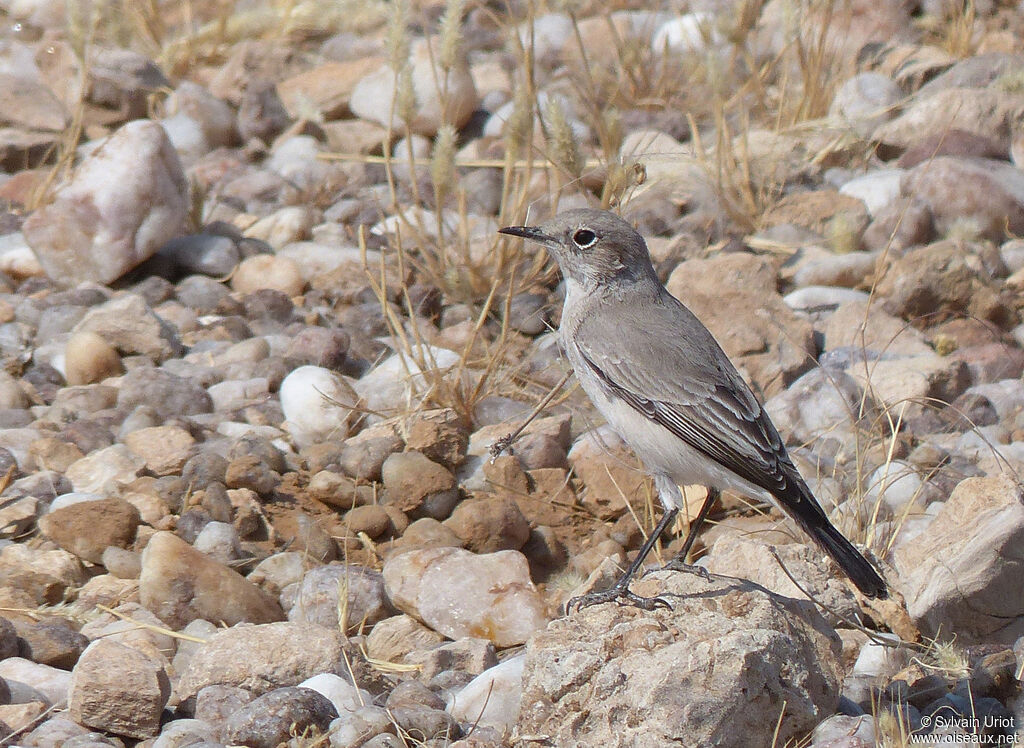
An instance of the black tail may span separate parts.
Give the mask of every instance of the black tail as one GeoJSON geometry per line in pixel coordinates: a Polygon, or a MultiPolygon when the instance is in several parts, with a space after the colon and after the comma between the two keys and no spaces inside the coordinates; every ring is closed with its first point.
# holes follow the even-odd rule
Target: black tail
{"type": "Polygon", "coordinates": [[[824,521],[812,527],[804,527],[813,538],[840,567],[861,592],[869,598],[888,598],[888,590],[884,580],[862,554],[832,525],[822,517],[824,521]]]}

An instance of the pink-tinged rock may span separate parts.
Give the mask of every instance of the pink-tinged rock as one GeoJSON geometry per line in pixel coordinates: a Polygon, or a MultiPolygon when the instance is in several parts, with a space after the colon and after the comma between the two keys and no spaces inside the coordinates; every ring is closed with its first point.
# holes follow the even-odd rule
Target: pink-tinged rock
{"type": "Polygon", "coordinates": [[[488,639],[500,648],[522,644],[533,632],[548,624],[543,604],[530,579],[527,559],[517,551],[502,551],[481,556],[459,548],[444,547],[408,551],[389,559],[382,570],[388,595],[398,608],[422,621],[435,630],[453,639],[469,636],[488,639]]]}
{"type": "Polygon", "coordinates": [[[68,181],[59,186],[51,203],[35,211],[24,224],[22,232],[49,276],[58,283],[70,285],[85,281],[110,282],[154,254],[161,245],[182,232],[189,205],[188,185],[177,155],[162,127],[154,122],[139,120],[124,125],[85,158],[68,181]]]}
{"type": "Polygon", "coordinates": [[[176,629],[198,618],[234,625],[242,621],[261,623],[282,620],[285,616],[276,600],[244,577],[189,545],[171,532],[157,532],[150,540],[142,556],[142,569],[139,581],[139,598],[142,605],[176,629]]]}

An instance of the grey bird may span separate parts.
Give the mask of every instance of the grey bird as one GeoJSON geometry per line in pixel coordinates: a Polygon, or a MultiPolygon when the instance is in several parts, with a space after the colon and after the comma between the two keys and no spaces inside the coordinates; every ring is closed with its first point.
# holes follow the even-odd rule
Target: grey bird
{"type": "Polygon", "coordinates": [[[653,479],[665,514],[624,575],[611,589],[570,600],[569,609],[612,600],[649,609],[666,603],[659,598],[644,598],[629,591],[629,583],[656,541],[684,505],[679,485],[705,485],[709,495],[691,526],[682,550],[666,567],[692,571],[685,560],[699,529],[723,488],[751,498],[771,501],[796,522],[834,560],[863,594],[876,598],[888,597],[886,583],[868,561],[831,523],[793,463],[774,424],[710,332],[689,309],[670,294],[656,277],[644,239],[630,224],[608,211],[583,209],[564,212],[538,226],[510,226],[499,231],[544,245],[557,261],[565,280],[565,300],[559,332],[563,348],[580,384],[598,410],[638,456],[653,479]]]}

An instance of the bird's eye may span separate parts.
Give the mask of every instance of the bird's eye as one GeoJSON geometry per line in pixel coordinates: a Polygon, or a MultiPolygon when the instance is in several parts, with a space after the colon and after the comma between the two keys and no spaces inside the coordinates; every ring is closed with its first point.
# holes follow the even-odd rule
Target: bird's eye
{"type": "Polygon", "coordinates": [[[586,249],[592,246],[597,240],[597,235],[592,231],[588,229],[579,229],[573,236],[573,241],[580,249],[586,249]]]}

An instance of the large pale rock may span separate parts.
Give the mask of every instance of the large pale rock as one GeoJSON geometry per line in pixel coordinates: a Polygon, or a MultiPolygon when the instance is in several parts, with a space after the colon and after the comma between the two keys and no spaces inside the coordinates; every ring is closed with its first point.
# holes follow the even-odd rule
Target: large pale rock
{"type": "MultiPolygon", "coordinates": [[[[440,70],[437,65],[439,51],[437,39],[432,40],[433,50],[428,46],[428,41],[420,39],[411,44],[409,66],[415,99],[414,116],[407,124],[413,132],[433,137],[442,124],[449,123],[458,128],[465,124],[476,107],[478,99],[473,80],[465,60],[460,60],[448,71],[440,70]]],[[[387,126],[390,118],[395,129],[401,129],[405,124],[399,118],[398,107],[395,102],[397,88],[395,71],[386,63],[382,63],[377,69],[360,79],[351,93],[350,108],[358,116],[387,126]]]]}
{"type": "Polygon", "coordinates": [[[894,559],[910,614],[925,636],[957,637],[958,642],[1013,642],[1024,633],[1024,577],[1020,552],[1024,538],[1024,490],[1007,478],[968,478],[960,483],[924,533],[918,535],[897,548],[894,559]]]}
{"type": "Polygon", "coordinates": [[[231,625],[243,621],[262,623],[284,619],[284,614],[275,599],[233,570],[211,559],[170,532],[158,532],[151,538],[142,555],[142,569],[139,581],[139,597],[142,604],[176,630],[198,617],[231,625]]]}
{"type": "Polygon", "coordinates": [[[100,730],[140,739],[156,736],[159,732],[162,711],[170,695],[170,683],[164,667],[138,650],[108,639],[98,639],[88,646],[78,661],[72,674],[70,697],[70,715],[78,723],[100,730]]]}
{"type": "Polygon", "coordinates": [[[468,636],[490,639],[496,646],[505,647],[523,643],[529,635],[547,623],[542,602],[530,579],[528,565],[524,556],[516,551],[505,551],[484,555],[477,555],[460,548],[445,547],[409,551],[388,559],[383,570],[385,584],[389,595],[398,608],[422,621],[435,630],[453,639],[468,636]]]}
{"type": "Polygon", "coordinates": [[[306,623],[280,622],[260,625],[245,625],[219,631],[195,652],[177,686],[177,693],[182,700],[194,697],[202,688],[215,685],[239,687],[258,695],[280,687],[291,686],[320,673],[345,674],[342,637],[338,629],[306,623]]]}
{"type": "Polygon", "coordinates": [[[522,704],[516,731],[521,735],[546,735],[552,745],[595,745],[619,748],[662,748],[672,746],[766,748],[804,737],[822,718],[835,712],[840,686],[840,640],[810,603],[777,596],[747,582],[717,581],[709,583],[693,575],[660,572],[632,585],[635,592],[642,595],[667,594],[672,608],[647,612],[611,604],[594,606],[553,622],[527,642],[522,688],[522,704]]]}
{"type": "Polygon", "coordinates": [[[152,255],[164,243],[182,231],[189,206],[188,184],[174,148],[160,125],[145,119],[126,124],[86,157],[70,179],[57,189],[53,202],[35,211],[23,225],[23,233],[49,276],[58,283],[69,285],[84,281],[111,282],[152,255]]]}
{"type": "Polygon", "coordinates": [[[766,396],[777,393],[811,367],[816,353],[811,324],[788,307],[776,290],[777,272],[770,260],[745,253],[733,253],[683,262],[672,273],[666,285],[667,289],[688,307],[709,329],[740,371],[766,396]]]}
{"type": "Polygon", "coordinates": [[[328,439],[339,442],[344,441],[348,437],[350,423],[360,398],[342,377],[328,369],[307,364],[294,370],[281,382],[280,391],[281,406],[293,438],[297,445],[305,447],[328,439]]]}

